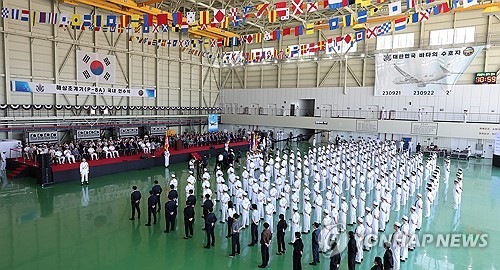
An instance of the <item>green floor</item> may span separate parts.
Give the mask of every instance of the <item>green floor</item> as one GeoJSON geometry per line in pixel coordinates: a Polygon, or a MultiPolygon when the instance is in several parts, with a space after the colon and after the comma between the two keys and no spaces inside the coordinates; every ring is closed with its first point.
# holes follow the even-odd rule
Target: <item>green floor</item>
{"type": "MultiPolygon", "coordinates": [[[[182,222],[175,233],[164,234],[163,214],[158,225],[146,228],[145,198],[142,204],[143,215],[140,221],[129,221],[130,213],[129,194],[132,185],[137,185],[145,196],[155,179],[165,184],[165,169],[160,167],[150,169],[91,179],[88,202],[82,198],[83,191],[78,183],[68,183],[42,189],[34,184],[34,180],[29,178],[16,180],[14,185],[0,191],[0,269],[162,269],[255,269],[260,262],[260,252],[258,247],[247,247],[250,235],[248,230],[242,233],[242,254],[237,258],[228,258],[230,242],[224,238],[226,227],[218,223],[216,235],[216,249],[204,250],[204,234],[201,228],[201,209],[197,208],[197,218],[194,239],[184,240],[182,222]]],[[[457,166],[461,166],[465,173],[462,206],[459,212],[453,210],[452,186],[448,187],[447,197],[444,193],[444,184],[440,188],[439,203],[432,220],[424,220],[422,231],[433,233],[485,233],[489,235],[487,248],[446,248],[431,246],[421,247],[410,253],[408,262],[402,263],[402,269],[500,269],[500,225],[500,213],[498,204],[500,199],[500,169],[490,167],[491,160],[471,160],[469,163],[452,161],[452,175],[456,172],[457,166]]],[[[270,269],[291,269],[291,246],[283,257],[274,255],[277,248],[273,242],[270,269]]],[[[307,265],[311,258],[310,249],[310,234],[304,237],[306,246],[303,264],[305,269],[328,269],[327,259],[323,258],[320,266],[314,267],[307,265]]],[[[186,164],[171,165],[170,173],[175,172],[181,181],[180,188],[182,197],[187,173],[186,164]]],[[[373,249],[365,255],[364,263],[356,269],[369,269],[375,256],[382,254],[383,250],[373,249]]],[[[341,269],[347,269],[345,253],[343,257],[341,269]]],[[[393,233],[389,226],[386,233],[393,233]]],[[[391,215],[391,224],[396,217],[391,215]]]]}

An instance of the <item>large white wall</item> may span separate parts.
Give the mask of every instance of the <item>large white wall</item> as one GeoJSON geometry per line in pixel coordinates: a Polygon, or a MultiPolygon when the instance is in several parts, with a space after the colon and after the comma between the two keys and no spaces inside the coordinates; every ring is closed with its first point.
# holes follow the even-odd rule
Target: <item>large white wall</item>
{"type": "Polygon", "coordinates": [[[496,124],[466,123],[442,122],[431,123],[436,127],[434,134],[420,132],[413,129],[412,125],[426,125],[427,122],[387,120],[372,120],[337,118],[277,116],[223,114],[221,121],[223,125],[222,128],[230,130],[244,129],[251,130],[255,129],[264,130],[285,130],[286,134],[291,131],[294,135],[305,134],[304,129],[333,131],[329,135],[335,137],[337,134],[346,138],[376,138],[392,140],[400,140],[403,138],[410,138],[415,142],[421,143],[422,147],[433,143],[444,149],[453,150],[458,148],[463,149],[470,145],[474,153],[480,153],[488,157],[492,157],[492,153],[496,133],[500,130],[500,125],[496,124]],[[363,124],[369,122],[372,127],[369,131],[362,128],[363,124]]]}
{"type": "MultiPolygon", "coordinates": [[[[157,47],[129,42],[129,36],[138,34],[93,32],[60,28],[56,25],[48,24],[37,24],[31,27],[30,23],[6,19],[1,19],[3,30],[0,38],[0,73],[0,104],[45,104],[78,105],[146,105],[169,106],[197,106],[206,107],[216,105],[219,91],[216,83],[217,69],[212,72],[207,59],[181,52],[179,48],[157,47]],[[17,93],[10,91],[10,80],[19,80],[51,83],[84,84],[76,82],[76,50],[115,55],[117,62],[115,87],[142,88],[157,88],[157,99],[150,99],[111,97],[98,97],[17,93]]],[[[63,4],[59,5],[57,0],[35,0],[25,1],[3,0],[3,7],[27,9],[31,12],[39,11],[64,13],[70,16],[74,13],[83,14],[90,14],[94,11],[98,14],[110,14],[106,11],[83,5],[73,6],[63,4]]],[[[150,37],[174,39],[186,38],[185,34],[170,32],[144,35],[150,37]]]]}
{"type": "Polygon", "coordinates": [[[279,88],[257,89],[222,89],[222,102],[224,107],[230,104],[236,104],[241,108],[255,106],[256,103],[260,107],[267,108],[271,105],[276,104],[277,108],[289,109],[291,103],[298,103],[298,99],[316,99],[316,107],[321,108],[321,105],[331,105],[333,110],[353,111],[362,110],[368,110],[370,106],[376,105],[380,109],[415,112],[421,107],[433,107],[435,113],[443,112],[448,113],[462,113],[464,109],[472,113],[481,113],[500,114],[500,85],[496,85],[456,85],[449,96],[421,97],[398,97],[374,96],[373,87],[349,87],[346,94],[343,94],[343,88],[339,87],[315,88],[279,88]]]}

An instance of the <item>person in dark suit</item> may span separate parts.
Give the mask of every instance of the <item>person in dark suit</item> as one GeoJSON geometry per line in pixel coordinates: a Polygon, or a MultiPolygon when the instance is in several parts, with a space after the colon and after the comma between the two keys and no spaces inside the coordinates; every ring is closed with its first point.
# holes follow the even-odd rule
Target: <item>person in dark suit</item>
{"type": "Polygon", "coordinates": [[[337,246],[337,242],[334,241],[332,245],[332,251],[330,259],[330,270],[337,270],[340,268],[341,258],[340,253],[337,246]]]}
{"type": "Polygon", "coordinates": [[[383,263],[381,258],[377,256],[374,260],[374,264],[371,268],[371,270],[383,270],[383,263]]]}
{"type": "Polygon", "coordinates": [[[261,248],[262,264],[257,266],[260,268],[265,268],[268,266],[269,258],[269,248],[271,245],[272,234],[270,230],[269,229],[270,224],[266,222],[263,226],[264,226],[264,229],[261,234],[261,241],[260,239],[261,248]]]}
{"type": "Polygon", "coordinates": [[[420,153],[421,149],[421,145],[419,142],[416,147],[416,153],[420,153]]]}
{"type": "Polygon", "coordinates": [[[228,257],[233,257],[240,254],[240,231],[243,227],[242,223],[241,222],[238,218],[239,218],[239,214],[235,213],[232,218],[233,219],[231,233],[232,253],[228,255],[230,256],[228,257]]]}
{"type": "Polygon", "coordinates": [[[194,207],[188,199],[186,202],[186,206],[184,209],[184,219],[185,235],[184,239],[192,238],[193,234],[193,227],[195,215],[194,207]]]}
{"type": "Polygon", "coordinates": [[[161,196],[162,191],[162,187],[159,185],[157,180],[154,181],[154,186],[152,188],[153,192],[157,199],[157,212],[160,212],[161,208],[160,198],[161,196]]]}
{"type": "Polygon", "coordinates": [[[209,194],[205,194],[205,201],[203,203],[203,218],[206,218],[207,214],[208,216],[209,211],[207,210],[212,209],[214,205],[211,199],[209,194]]]}
{"type": "Polygon", "coordinates": [[[155,195],[154,194],[153,190],[150,190],[149,193],[150,195],[148,199],[148,223],[144,225],[147,226],[151,226],[151,215],[153,215],[154,219],[154,224],[156,224],[157,220],[156,210],[157,200],[155,195]]]}
{"type": "Polygon", "coordinates": [[[349,231],[348,236],[349,234],[348,249],[348,269],[350,270],[354,270],[355,268],[355,261],[356,255],[358,251],[355,238],[354,237],[354,233],[353,231],[349,231]]]}
{"type": "Polygon", "coordinates": [[[189,196],[188,194],[187,200],[193,208],[196,206],[196,201],[197,203],[196,196],[195,197],[194,192],[191,188],[188,192],[189,196]]]}
{"type": "Polygon", "coordinates": [[[393,254],[391,249],[391,245],[389,242],[385,242],[384,245],[385,250],[386,248],[383,258],[383,269],[386,270],[392,270],[394,266],[393,254]]]}
{"type": "Polygon", "coordinates": [[[258,238],[258,228],[260,221],[260,217],[257,208],[257,204],[252,204],[252,213],[250,218],[251,224],[251,230],[252,242],[247,246],[253,246],[257,244],[258,238]]]}
{"type": "Polygon", "coordinates": [[[284,254],[286,250],[285,243],[285,233],[287,228],[287,224],[283,214],[280,214],[279,216],[279,220],[277,226],[277,235],[278,251],[276,254],[276,255],[280,255],[284,254]]]}
{"type": "Polygon", "coordinates": [[[165,203],[165,212],[166,228],[165,233],[168,233],[175,230],[175,221],[177,213],[177,206],[176,202],[172,199],[169,199],[169,201],[165,203]]]}
{"type": "Polygon", "coordinates": [[[137,186],[134,185],[132,188],[131,198],[132,214],[132,218],[131,216],[130,220],[135,220],[135,213],[137,210],[137,216],[139,220],[140,218],[140,209],[139,205],[140,203],[141,195],[140,191],[137,190],[137,186]]]}
{"type": "Polygon", "coordinates": [[[300,270],[302,269],[301,260],[303,253],[303,249],[304,247],[303,242],[301,238],[301,233],[299,232],[295,232],[295,240],[293,243],[293,257],[292,255],[293,263],[293,270],[300,270]]]}
{"type": "Polygon", "coordinates": [[[205,247],[208,250],[211,246],[214,247],[215,243],[214,229],[217,219],[214,213],[213,212],[213,208],[209,208],[207,214],[205,218],[205,229],[207,237],[207,243],[205,247]]]}
{"type": "Polygon", "coordinates": [[[312,265],[316,265],[320,262],[319,259],[319,252],[320,234],[320,230],[319,228],[320,224],[316,222],[314,222],[313,227],[314,229],[312,235],[312,245],[313,261],[309,264],[312,265]]]}
{"type": "Polygon", "coordinates": [[[178,199],[178,193],[176,189],[175,191],[175,187],[172,183],[172,185],[170,185],[170,189],[171,189],[169,192],[167,196],[169,200],[177,201],[178,199]]]}

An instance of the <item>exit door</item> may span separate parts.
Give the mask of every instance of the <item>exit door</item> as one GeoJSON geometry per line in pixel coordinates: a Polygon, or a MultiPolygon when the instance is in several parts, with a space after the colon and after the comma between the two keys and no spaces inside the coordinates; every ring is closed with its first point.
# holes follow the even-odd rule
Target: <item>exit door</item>
{"type": "Polygon", "coordinates": [[[434,117],[433,114],[433,106],[424,106],[420,108],[421,110],[422,117],[422,121],[427,122],[433,122],[434,117]]]}
{"type": "Polygon", "coordinates": [[[366,110],[366,119],[378,119],[379,117],[379,106],[377,105],[367,105],[366,110]]]}
{"type": "Polygon", "coordinates": [[[275,104],[269,104],[268,106],[268,110],[267,114],[271,116],[275,116],[276,114],[276,109],[277,105],[275,104]]]}
{"type": "Polygon", "coordinates": [[[321,117],[328,117],[328,118],[332,117],[332,105],[326,104],[322,104],[320,107],[320,113],[321,117]]]}

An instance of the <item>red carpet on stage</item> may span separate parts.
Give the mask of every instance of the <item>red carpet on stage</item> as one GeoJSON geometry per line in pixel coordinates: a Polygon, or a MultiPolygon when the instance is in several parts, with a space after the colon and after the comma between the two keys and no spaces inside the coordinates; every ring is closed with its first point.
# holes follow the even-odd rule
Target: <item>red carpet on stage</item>
{"type": "MultiPolygon", "coordinates": [[[[87,160],[90,167],[95,166],[117,163],[127,161],[131,161],[139,159],[145,153],[139,153],[139,154],[128,156],[123,156],[116,158],[104,158],[97,160],[87,160]]],[[[210,146],[204,146],[200,147],[192,147],[179,150],[169,149],[172,156],[174,155],[190,153],[195,153],[201,151],[205,151],[210,149],[210,146]]],[[[66,163],[64,164],[52,164],[52,171],[55,172],[59,171],[79,169],[79,162],[71,164],[66,163]]],[[[31,166],[38,167],[38,166],[35,162],[31,160],[27,160],[23,158],[18,158],[17,161],[31,166]]],[[[232,143],[231,142],[230,147],[235,147],[239,146],[248,145],[248,141],[232,143]]],[[[154,152],[156,157],[163,155],[163,149],[158,149],[154,152]]],[[[224,144],[215,145],[215,149],[224,149],[224,144]]],[[[152,157],[148,153],[148,158],[152,157]]]]}

